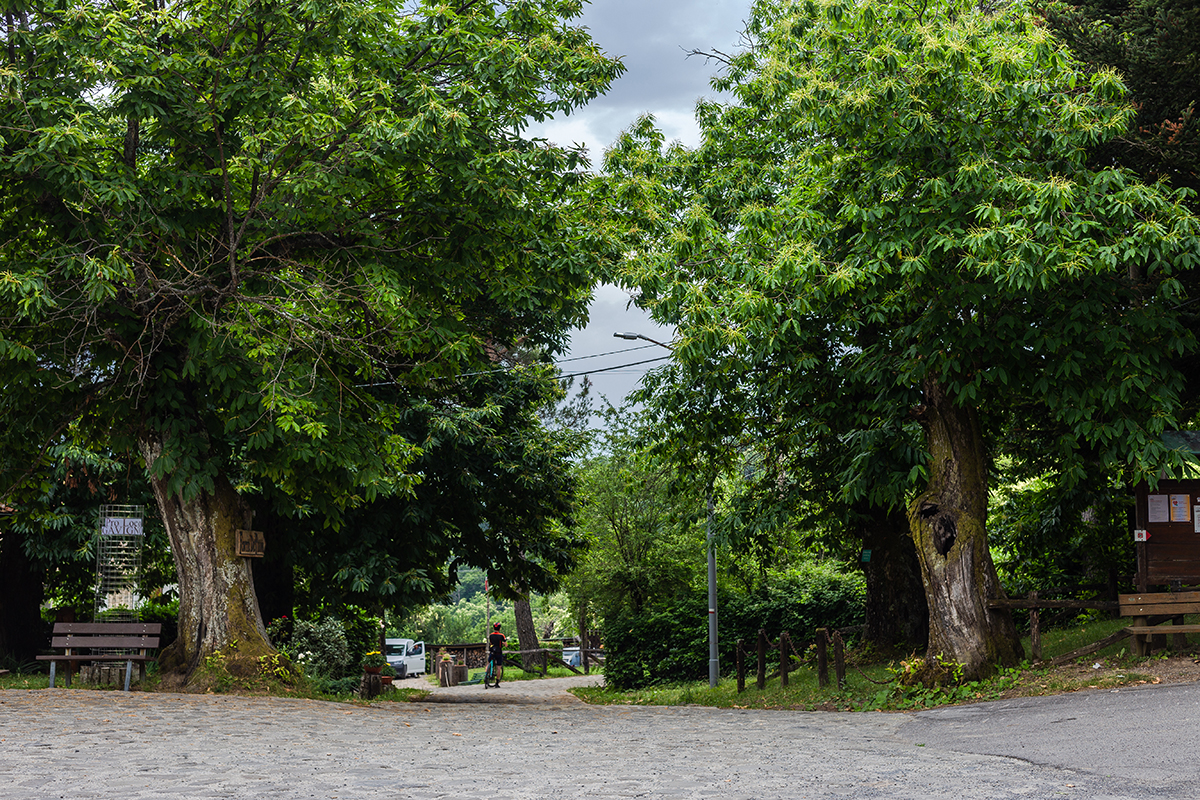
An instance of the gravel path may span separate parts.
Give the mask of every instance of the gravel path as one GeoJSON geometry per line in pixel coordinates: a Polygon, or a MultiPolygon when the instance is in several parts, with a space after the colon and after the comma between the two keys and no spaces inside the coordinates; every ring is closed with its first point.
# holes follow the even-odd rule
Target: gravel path
{"type": "MultiPolygon", "coordinates": [[[[987,712],[924,712],[918,715],[813,713],[677,707],[587,706],[562,691],[580,678],[504,683],[499,690],[468,686],[434,690],[428,702],[361,706],[293,699],[78,690],[0,691],[0,799],[19,800],[118,798],[601,798],[1050,798],[1193,798],[1200,772],[1182,756],[1161,774],[1141,773],[1135,782],[1111,773],[1111,763],[1093,765],[1008,753],[998,743],[1018,734],[994,723],[1017,724],[1024,707],[1053,744],[1053,720],[1037,720],[1038,702],[1022,701],[990,721],[987,712]]],[[[1107,718],[1086,722],[1089,705],[1057,697],[1050,717],[1075,719],[1096,740],[1125,718],[1120,702],[1143,708],[1154,695],[1150,691],[1095,708],[1107,718]]],[[[1194,707],[1200,695],[1195,690],[1162,697],[1170,707],[1194,707]]],[[[1194,750],[1195,727],[1172,743],[1194,750]]]]}

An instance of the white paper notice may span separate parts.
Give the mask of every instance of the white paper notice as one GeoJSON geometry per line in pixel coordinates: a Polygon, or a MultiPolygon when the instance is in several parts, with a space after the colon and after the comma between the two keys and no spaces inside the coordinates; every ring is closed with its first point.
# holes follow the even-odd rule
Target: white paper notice
{"type": "Polygon", "coordinates": [[[1193,513],[1194,533],[1200,533],[1200,505],[1195,505],[1197,506],[1193,506],[1193,513]]]}
{"type": "Polygon", "coordinates": [[[1170,521],[1168,499],[1168,495],[1148,495],[1148,516],[1147,518],[1149,523],[1166,522],[1170,521]]]}
{"type": "Polygon", "coordinates": [[[1170,522],[1187,522],[1191,520],[1190,515],[1190,496],[1185,494],[1170,494],[1170,522]]]}

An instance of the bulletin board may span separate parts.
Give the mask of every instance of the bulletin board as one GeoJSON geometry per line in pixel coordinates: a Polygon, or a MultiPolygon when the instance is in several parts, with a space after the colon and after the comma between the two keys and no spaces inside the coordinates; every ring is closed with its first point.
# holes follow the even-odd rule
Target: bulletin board
{"type": "Polygon", "coordinates": [[[1145,482],[1136,488],[1136,521],[1134,536],[1138,557],[1138,591],[1147,591],[1150,586],[1171,584],[1175,580],[1187,585],[1200,583],[1200,480],[1160,480],[1152,491],[1145,482]]]}

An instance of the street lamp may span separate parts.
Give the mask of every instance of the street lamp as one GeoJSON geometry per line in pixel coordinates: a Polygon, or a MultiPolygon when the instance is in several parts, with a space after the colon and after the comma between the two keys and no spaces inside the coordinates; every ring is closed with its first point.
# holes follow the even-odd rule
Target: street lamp
{"type": "MultiPolygon", "coordinates": [[[[715,551],[713,545],[713,501],[712,490],[710,485],[707,500],[706,541],[707,549],[709,656],[709,680],[710,688],[715,688],[719,681],[719,664],[715,551]]],[[[673,347],[636,332],[614,332],[613,337],[628,340],[644,340],[673,351],[673,347]]]]}
{"type": "Polygon", "coordinates": [[[641,334],[632,332],[614,332],[613,337],[628,340],[644,340],[660,346],[672,351],[675,349],[672,346],[658,341],[641,334]]]}

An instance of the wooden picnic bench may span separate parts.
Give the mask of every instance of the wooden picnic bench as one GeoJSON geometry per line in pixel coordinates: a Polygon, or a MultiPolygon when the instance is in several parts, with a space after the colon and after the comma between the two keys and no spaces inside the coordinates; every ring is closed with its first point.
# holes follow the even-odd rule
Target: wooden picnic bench
{"type": "Polygon", "coordinates": [[[1133,618],[1133,624],[1124,628],[1124,632],[1132,636],[1134,655],[1148,655],[1152,635],[1176,634],[1176,650],[1185,646],[1185,634],[1190,633],[1200,633],[1200,624],[1183,624],[1183,615],[1200,613],[1200,591],[1186,592],[1171,592],[1124,594],[1119,596],[1120,616],[1133,618]],[[1171,626],[1161,625],[1168,620],[1173,621],[1171,626]]]}
{"type": "MultiPolygon", "coordinates": [[[[71,623],[61,622],[55,624],[51,641],[51,648],[62,650],[62,653],[35,656],[38,661],[50,661],[49,687],[54,689],[57,663],[64,662],[68,664],[83,662],[126,662],[124,690],[130,691],[133,664],[138,662],[140,678],[144,680],[146,662],[156,660],[157,656],[147,652],[158,648],[161,623],[119,623],[113,622],[71,623]]],[[[71,669],[66,670],[65,686],[69,688],[71,681],[71,669]]]]}

